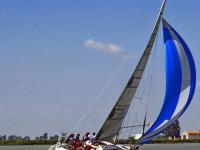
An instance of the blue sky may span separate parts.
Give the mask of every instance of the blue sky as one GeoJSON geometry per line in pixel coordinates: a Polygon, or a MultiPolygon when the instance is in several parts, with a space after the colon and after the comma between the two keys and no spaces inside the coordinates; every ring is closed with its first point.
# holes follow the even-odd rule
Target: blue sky
{"type": "MultiPolygon", "coordinates": [[[[75,124],[94,102],[96,101],[93,108],[89,110],[86,118],[82,122],[78,129],[82,131],[89,130],[96,130],[100,127],[120,93],[139,59],[150,33],[154,23],[162,1],[160,0],[149,1],[145,0],[129,0],[125,1],[117,0],[100,0],[70,1],[62,0],[58,1],[52,0],[14,0],[10,1],[6,0],[0,0],[0,69],[1,73],[0,78],[0,119],[2,120],[0,126],[0,134],[12,134],[38,136],[45,132],[52,134],[58,134],[62,131],[72,130],[75,124]],[[110,83],[109,81],[116,70],[118,71],[110,83]]],[[[188,43],[195,58],[197,69],[197,77],[199,81],[199,39],[200,32],[199,27],[200,25],[199,0],[183,1],[175,1],[169,0],[165,12],[165,17],[172,25],[185,39],[188,43]]],[[[164,71],[164,48],[162,36],[162,29],[159,34],[156,62],[156,70],[154,74],[154,81],[148,120],[150,122],[155,119],[161,106],[164,95],[165,82],[164,71]]],[[[198,93],[200,87],[197,87],[196,94],[190,108],[181,119],[181,125],[183,130],[196,129],[200,129],[200,119],[195,116],[200,112],[199,108],[200,104],[198,93]]],[[[145,103],[139,104],[141,108],[146,106],[145,103]]]]}

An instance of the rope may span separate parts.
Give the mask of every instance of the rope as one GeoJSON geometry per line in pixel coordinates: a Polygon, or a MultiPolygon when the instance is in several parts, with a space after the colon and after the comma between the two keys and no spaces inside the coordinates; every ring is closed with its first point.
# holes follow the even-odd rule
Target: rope
{"type": "MultiPolygon", "coordinates": [[[[135,117],[134,117],[137,122],[138,118],[137,120],[138,116],[138,113],[141,107],[145,94],[148,83],[149,81],[150,85],[149,90],[148,89],[148,94],[147,99],[148,97],[147,104],[147,108],[148,108],[150,99],[150,93],[153,77],[153,76],[155,68],[155,59],[152,59],[156,57],[156,52],[157,52],[156,48],[157,48],[158,35],[157,34],[155,44],[154,55],[151,54],[153,58],[150,60],[152,60],[149,67],[148,72],[147,70],[144,74],[145,77],[147,74],[151,74],[150,77],[150,81],[149,78],[144,79],[143,77],[143,80],[141,82],[143,83],[143,87],[141,87],[142,91],[141,89],[141,93],[138,92],[141,98],[141,100],[138,107],[137,108],[135,117]]],[[[147,116],[148,109],[147,109],[146,110],[145,116],[147,116]]],[[[142,85],[141,83],[140,85],[142,85]]]]}
{"type": "MultiPolygon", "coordinates": [[[[146,90],[148,84],[149,78],[145,78],[143,82],[143,87],[141,87],[142,89],[141,94],[140,92],[141,96],[140,95],[141,99],[142,99],[139,104],[140,104],[138,107],[136,113],[137,111],[135,118],[137,122],[138,118],[137,120],[138,116],[138,113],[140,109],[143,102],[144,101],[142,101],[144,98],[146,90]]],[[[148,72],[148,74],[151,72],[153,64],[153,62],[152,60],[148,69],[148,71],[146,71],[144,75],[146,76],[148,72]]]]}
{"type": "MultiPolygon", "coordinates": [[[[122,126],[124,126],[124,125],[126,122],[129,122],[127,120],[130,120],[130,115],[129,114],[131,110],[134,106],[133,103],[130,105],[129,112],[127,113],[127,116],[126,119],[123,120],[123,122],[122,122],[122,126]]],[[[123,135],[122,135],[122,129],[120,129],[120,131],[119,131],[119,135],[121,135],[123,137],[123,135]]],[[[140,91],[141,90],[142,91],[140,86],[138,87],[137,91],[140,91]]],[[[136,56],[138,56],[140,58],[138,55],[140,54],[138,52],[140,52],[138,49],[137,54],[136,56]]],[[[135,65],[135,60],[132,65],[135,65]]],[[[149,32],[151,28],[148,29],[149,32]]],[[[142,82],[141,80],[140,82],[142,82]]],[[[127,130],[127,129],[124,129],[127,130]]],[[[144,45],[145,45],[146,43],[144,45]]],[[[143,40],[144,41],[144,40],[143,40]]],[[[143,43],[144,43],[144,42],[143,43]]],[[[126,131],[125,131],[126,132],[126,131]]]]}
{"type": "MultiPolygon", "coordinates": [[[[142,96],[141,100],[142,100],[145,94],[148,83],[149,82],[150,82],[150,87],[149,86],[148,97],[147,109],[149,104],[150,98],[150,91],[152,83],[154,71],[155,69],[155,59],[154,60],[153,57],[154,59],[156,55],[157,50],[156,52],[158,37],[158,36],[157,34],[155,44],[154,55],[150,54],[153,56],[151,63],[150,62],[150,66],[147,72],[144,73],[144,77],[147,73],[148,71],[148,74],[152,74],[150,76],[150,81],[149,80],[149,78],[146,78],[144,81],[144,85],[141,91],[141,98],[142,96]]],[[[136,119],[137,119],[138,116],[137,116],[142,103],[142,101],[140,101],[140,104],[136,112],[135,120],[136,119]]],[[[130,136],[130,129],[126,128],[124,128],[125,131],[123,132],[129,132],[129,135],[127,136],[130,136]]],[[[127,117],[126,123],[128,119],[129,121],[130,119],[129,114],[127,117]]],[[[130,107],[129,111],[130,113],[130,111],[133,106],[133,103],[130,107]]],[[[145,119],[146,119],[147,114],[147,110],[146,108],[145,119]]],[[[125,120],[123,123],[123,127],[125,124],[125,120]]],[[[123,129],[122,127],[120,132],[122,132],[122,128],[123,129]]],[[[137,93],[139,93],[138,90],[137,93]]],[[[140,86],[139,87],[141,90],[140,86]]],[[[141,83],[140,85],[142,85],[141,83]]],[[[145,120],[144,122],[146,122],[145,120]]],[[[133,130],[132,128],[131,130],[133,130]]],[[[134,130],[136,130],[135,128],[134,130]]],[[[145,125],[144,126],[145,128],[145,125]]]]}
{"type": "Polygon", "coordinates": [[[151,93],[151,89],[152,85],[153,77],[155,70],[155,61],[156,63],[155,59],[156,59],[157,47],[158,35],[157,33],[155,44],[155,48],[154,53],[156,55],[152,58],[154,58],[153,60],[152,71],[150,78],[150,84],[148,94],[147,106],[146,109],[145,116],[144,120],[145,118],[144,123],[143,133],[144,135],[146,121],[148,112],[149,105],[151,93]]]}
{"type": "Polygon", "coordinates": [[[101,95],[102,95],[106,88],[109,86],[113,79],[117,74],[121,68],[125,63],[127,59],[125,59],[120,65],[111,77],[107,82],[100,92],[99,93],[95,98],[93,102],[86,111],[80,119],[75,125],[73,130],[75,131],[76,129],[84,119],[92,108],[93,108],[96,103],[101,95]]]}
{"type": "MultiPolygon", "coordinates": [[[[94,106],[97,102],[100,97],[104,92],[105,90],[110,84],[114,78],[118,73],[122,67],[127,61],[129,58],[130,57],[126,57],[119,66],[108,81],[107,81],[105,85],[102,89],[97,95],[94,99],[94,100],[82,116],[79,120],[75,125],[73,129],[74,133],[75,132],[77,128],[81,123],[87,115],[89,112],[94,106]]],[[[143,32],[145,33],[142,37],[142,38],[138,40],[138,44],[140,41],[144,41],[143,39],[144,37],[143,36],[147,33],[143,32]]],[[[136,52],[132,51],[128,56],[133,56],[135,55],[131,55],[136,52]]],[[[137,56],[139,54],[140,50],[138,49],[136,53],[138,54],[136,55],[134,56],[137,56]]]]}

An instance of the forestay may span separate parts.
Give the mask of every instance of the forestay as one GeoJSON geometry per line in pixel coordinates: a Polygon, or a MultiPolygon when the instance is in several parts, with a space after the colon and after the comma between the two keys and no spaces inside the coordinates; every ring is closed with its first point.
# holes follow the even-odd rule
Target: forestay
{"type": "Polygon", "coordinates": [[[158,117],[151,127],[148,129],[138,142],[138,144],[143,144],[151,141],[154,137],[158,135],[171,125],[175,121],[183,114],[188,107],[192,99],[194,93],[196,81],[196,73],[194,61],[191,53],[187,45],[179,34],[168,24],[166,20],[163,19],[163,27],[164,41],[166,49],[166,92],[164,102],[160,113],[158,117]]]}
{"type": "Polygon", "coordinates": [[[158,31],[165,5],[166,1],[164,0],[160,11],[155,25],[152,33],[149,40],[144,52],[143,52],[142,56],[133,73],[131,77],[121,95],[117,101],[114,107],[110,113],[108,117],[104,123],[102,127],[98,133],[96,137],[99,140],[113,141],[117,136],[122,125],[123,120],[125,117],[127,113],[129,108],[137,89],[141,79],[147,63],[152,49],[154,44],[155,39],[158,31]]]}

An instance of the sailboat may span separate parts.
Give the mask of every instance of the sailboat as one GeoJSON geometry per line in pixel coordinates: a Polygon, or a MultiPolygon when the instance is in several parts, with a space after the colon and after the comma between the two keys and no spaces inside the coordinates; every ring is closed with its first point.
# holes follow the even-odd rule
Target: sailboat
{"type": "MultiPolygon", "coordinates": [[[[96,136],[96,140],[100,141],[100,145],[101,144],[105,146],[101,149],[137,149],[144,144],[148,143],[154,138],[160,134],[182,116],[190,104],[192,100],[194,94],[196,83],[196,72],[194,60],[190,50],[186,43],[177,31],[163,18],[163,14],[166,3],[166,0],[163,1],[163,2],[156,21],[148,42],[144,51],[137,65],[123,91],[96,136]],[[147,64],[154,45],[161,21],[162,21],[163,27],[164,42],[166,51],[166,90],[163,105],[159,114],[157,118],[153,124],[145,131],[143,131],[142,135],[136,142],[134,146],[126,146],[117,144],[113,144],[117,138],[121,129],[123,121],[127,114],[141,80],[147,64]]],[[[65,150],[68,148],[61,147],[60,143],[51,148],[57,150],[65,150]]],[[[144,127],[146,122],[144,121],[144,127]]]]}

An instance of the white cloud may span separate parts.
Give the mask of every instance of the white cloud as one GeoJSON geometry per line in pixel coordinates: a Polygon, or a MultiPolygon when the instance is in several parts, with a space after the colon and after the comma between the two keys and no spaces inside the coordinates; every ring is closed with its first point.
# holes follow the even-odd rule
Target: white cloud
{"type": "Polygon", "coordinates": [[[84,45],[87,47],[100,50],[101,51],[102,51],[113,54],[122,54],[123,52],[123,48],[120,46],[116,44],[110,43],[105,43],[97,41],[96,41],[91,38],[92,39],[89,39],[85,41],[84,40],[84,45]]]}

